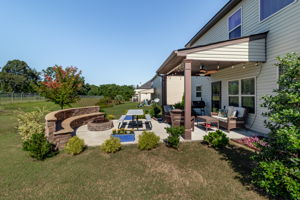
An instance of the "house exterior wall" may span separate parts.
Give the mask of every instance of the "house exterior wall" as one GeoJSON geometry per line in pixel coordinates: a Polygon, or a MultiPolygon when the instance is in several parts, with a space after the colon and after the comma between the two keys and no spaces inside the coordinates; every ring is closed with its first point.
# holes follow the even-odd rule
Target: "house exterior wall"
{"type": "Polygon", "coordinates": [[[172,105],[178,103],[182,101],[182,98],[184,94],[184,76],[168,76],[167,79],[167,103],[168,105],[172,105]]]}
{"type": "Polygon", "coordinates": [[[217,23],[204,35],[195,42],[193,46],[206,44],[230,39],[229,38],[228,25],[227,23],[228,17],[241,7],[242,9],[242,36],[245,36],[269,31],[266,42],[267,60],[260,66],[255,66],[255,64],[248,63],[244,69],[241,65],[222,70],[212,76],[212,81],[222,81],[222,107],[228,105],[228,80],[234,80],[249,77],[256,77],[256,115],[249,115],[247,126],[252,129],[261,132],[266,133],[269,131],[264,128],[262,113],[266,110],[260,107],[262,101],[262,97],[268,94],[272,94],[273,89],[277,88],[278,73],[278,69],[275,65],[277,56],[282,56],[290,52],[300,53],[300,0],[294,3],[281,10],[272,16],[262,21],[259,18],[260,13],[259,6],[259,0],[244,0],[217,23]]]}
{"type": "Polygon", "coordinates": [[[196,88],[197,86],[201,86],[202,88],[202,99],[205,103],[206,105],[205,110],[205,114],[208,115],[210,114],[211,110],[211,79],[212,78],[208,77],[192,76],[192,101],[200,101],[201,99],[200,97],[196,97],[196,88]]]}
{"type": "Polygon", "coordinates": [[[135,89],[135,97],[136,97],[138,102],[141,102],[145,100],[151,100],[152,96],[152,95],[154,92],[154,90],[152,89],[135,89]]]}
{"type": "MultiPolygon", "coordinates": [[[[184,76],[168,76],[167,81],[167,104],[172,105],[176,103],[181,102],[184,94],[184,76]]],[[[206,106],[205,111],[208,115],[210,113],[211,101],[210,102],[211,90],[211,78],[209,77],[192,76],[192,101],[200,101],[201,99],[200,97],[196,97],[196,87],[201,85],[202,89],[202,100],[206,102],[207,108],[206,106]]]]}
{"type": "Polygon", "coordinates": [[[142,102],[146,100],[151,100],[151,93],[140,93],[139,103],[140,102],[142,102]]]}

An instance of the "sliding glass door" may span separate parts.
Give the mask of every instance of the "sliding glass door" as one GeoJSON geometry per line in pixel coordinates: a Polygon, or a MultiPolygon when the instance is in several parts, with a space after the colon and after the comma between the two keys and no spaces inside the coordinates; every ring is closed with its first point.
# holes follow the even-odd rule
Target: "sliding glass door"
{"type": "Polygon", "coordinates": [[[221,81],[217,82],[214,82],[211,84],[212,88],[212,94],[211,98],[212,102],[212,112],[218,112],[221,107],[221,81]]]}

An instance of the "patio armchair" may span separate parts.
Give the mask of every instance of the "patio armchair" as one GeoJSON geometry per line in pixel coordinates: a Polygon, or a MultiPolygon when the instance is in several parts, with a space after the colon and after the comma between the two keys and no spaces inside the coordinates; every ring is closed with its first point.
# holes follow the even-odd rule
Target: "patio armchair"
{"type": "Polygon", "coordinates": [[[245,124],[247,116],[247,111],[246,109],[242,107],[238,107],[228,106],[227,110],[222,109],[218,112],[220,113],[213,112],[212,111],[211,116],[219,120],[219,126],[225,128],[229,133],[230,131],[231,130],[237,128],[245,128],[245,124]],[[225,117],[224,115],[225,113],[225,117]]]}
{"type": "Polygon", "coordinates": [[[170,111],[174,109],[173,106],[169,105],[164,105],[163,108],[163,116],[164,122],[168,123],[169,125],[171,122],[171,118],[170,111]]]}
{"type": "MultiPolygon", "coordinates": [[[[172,109],[174,110],[170,111],[171,119],[171,126],[174,127],[184,126],[184,111],[179,109],[172,109]]],[[[195,116],[191,116],[191,123],[192,131],[194,131],[195,116]]]]}

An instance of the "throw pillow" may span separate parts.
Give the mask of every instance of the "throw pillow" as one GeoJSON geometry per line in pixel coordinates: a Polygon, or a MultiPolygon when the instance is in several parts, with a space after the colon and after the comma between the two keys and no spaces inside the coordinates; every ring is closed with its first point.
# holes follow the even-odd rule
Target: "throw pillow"
{"type": "Polygon", "coordinates": [[[238,111],[236,110],[234,110],[231,115],[231,117],[236,117],[238,113],[238,111]]]}
{"type": "Polygon", "coordinates": [[[227,110],[224,109],[220,109],[218,113],[218,117],[227,117],[227,110]]]}

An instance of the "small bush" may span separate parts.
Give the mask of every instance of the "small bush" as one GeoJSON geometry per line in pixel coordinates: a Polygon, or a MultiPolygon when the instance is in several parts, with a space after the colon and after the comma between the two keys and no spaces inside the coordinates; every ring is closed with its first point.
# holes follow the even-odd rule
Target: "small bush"
{"type": "Polygon", "coordinates": [[[31,139],[27,140],[23,143],[23,148],[28,151],[30,156],[38,160],[42,160],[52,155],[52,146],[47,140],[44,134],[42,133],[40,133],[36,134],[36,133],[31,136],[31,139]]]}
{"type": "Polygon", "coordinates": [[[107,153],[114,153],[120,150],[121,149],[121,145],[120,140],[119,138],[110,137],[112,138],[108,139],[100,146],[101,150],[107,153]]]}
{"type": "Polygon", "coordinates": [[[110,97],[104,97],[100,99],[97,104],[100,108],[100,109],[103,108],[113,107],[114,106],[113,101],[110,97]]]}
{"type": "Polygon", "coordinates": [[[44,126],[45,128],[44,122],[45,110],[43,109],[38,109],[38,110],[30,112],[23,112],[19,113],[17,117],[18,123],[18,127],[17,125],[18,132],[21,136],[23,143],[28,140],[30,140],[32,135],[34,134],[43,133],[44,131],[44,126]]]}
{"type": "Polygon", "coordinates": [[[113,135],[119,134],[117,135],[124,134],[134,134],[134,129],[126,129],[122,128],[120,129],[113,129],[112,132],[113,135]]]}
{"type": "Polygon", "coordinates": [[[161,113],[161,109],[162,110],[160,106],[157,104],[152,104],[151,108],[149,110],[149,115],[150,113],[151,117],[155,117],[158,118],[160,113],[161,113]]]}
{"type": "Polygon", "coordinates": [[[150,150],[158,146],[160,138],[159,136],[155,135],[155,133],[153,132],[149,132],[145,131],[141,134],[143,135],[139,135],[138,146],[139,149],[144,150],[150,150]]]}
{"type": "Polygon", "coordinates": [[[184,127],[180,126],[182,127],[174,127],[166,128],[166,130],[169,135],[168,137],[165,141],[165,142],[168,147],[170,147],[178,149],[180,141],[180,136],[182,136],[184,132],[184,127]]]}
{"type": "Polygon", "coordinates": [[[123,96],[121,95],[116,95],[114,99],[114,101],[116,105],[121,104],[125,101],[123,96]]]}
{"type": "Polygon", "coordinates": [[[268,193],[273,196],[280,196],[285,198],[283,199],[299,199],[300,195],[299,168],[295,167],[290,168],[285,166],[282,162],[278,161],[272,161],[270,162],[260,162],[258,166],[254,170],[252,174],[254,178],[253,183],[263,189],[268,193]]]}
{"type": "Polygon", "coordinates": [[[69,154],[74,155],[76,155],[80,153],[84,150],[85,144],[84,145],[84,140],[77,137],[78,136],[73,136],[75,137],[70,138],[67,144],[66,145],[64,150],[69,154]]]}
{"type": "Polygon", "coordinates": [[[105,117],[109,120],[114,120],[116,117],[114,115],[110,114],[105,117]]]}
{"type": "Polygon", "coordinates": [[[208,143],[214,147],[222,147],[226,146],[229,142],[229,138],[227,137],[225,133],[220,130],[218,130],[214,132],[211,132],[207,135],[204,136],[204,141],[208,143]]]}

